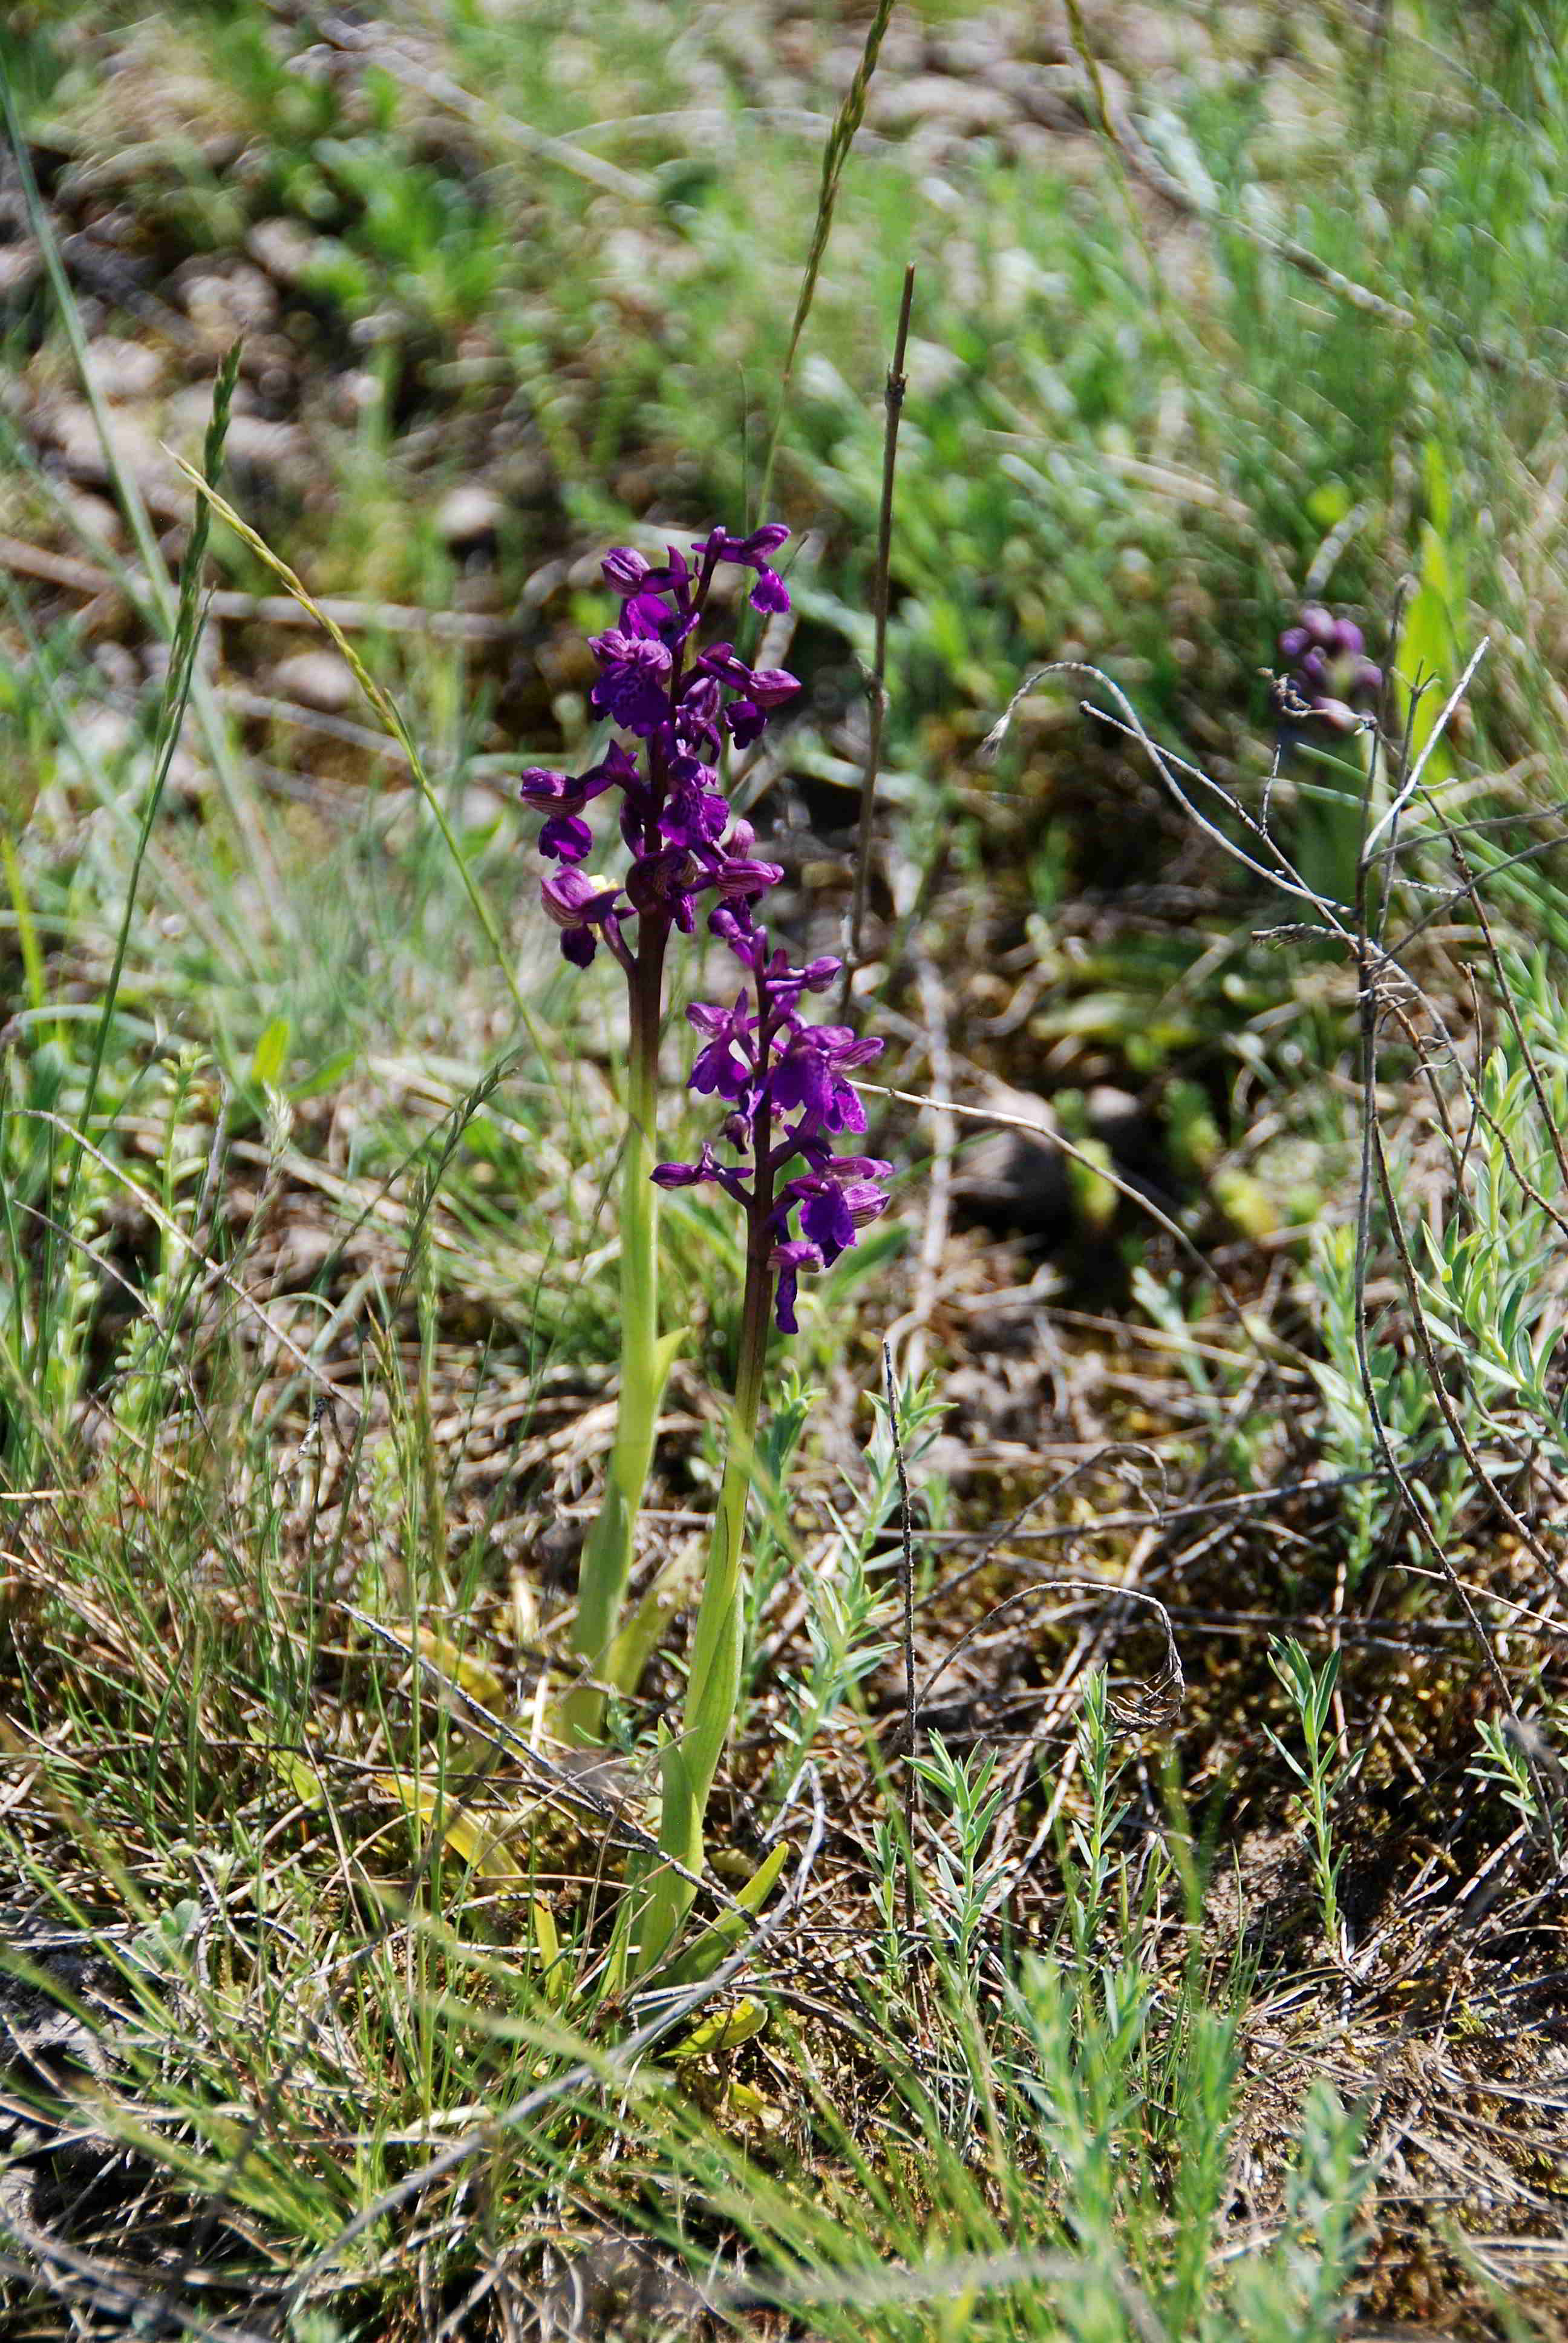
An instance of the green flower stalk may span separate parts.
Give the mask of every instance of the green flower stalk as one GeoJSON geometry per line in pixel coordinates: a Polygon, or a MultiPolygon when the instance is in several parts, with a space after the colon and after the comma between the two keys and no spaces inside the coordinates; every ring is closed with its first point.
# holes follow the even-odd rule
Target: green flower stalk
{"type": "Polygon", "coordinates": [[[621,1165],[620,1255],[620,1381],[617,1428],[603,1501],[582,1552],[573,1646],[589,1679],[573,1687],[564,1706],[563,1723],[568,1737],[580,1745],[593,1745],[601,1738],[605,1681],[616,1681],[616,1641],[635,1554],[638,1515],[652,1462],[661,1396],[679,1333],[661,1341],[658,1332],[658,1189],[652,1184],[658,1101],[658,1060],[662,1003],[662,969],[668,928],[651,925],[642,937],[630,983],[631,1031],[627,1084],[628,1122],[621,1165]]]}
{"type": "Polygon", "coordinates": [[[574,1646],[584,1677],[566,1702],[565,1729],[579,1744],[594,1744],[602,1733],[604,1690],[638,1664],[638,1638],[617,1644],[636,1550],[638,1515],[652,1460],[661,1394],[678,1337],[658,1336],[658,1192],[653,1183],[664,966],[672,932],[692,932],[700,899],[714,899],[709,922],[749,919],[750,907],[782,872],[754,857],[750,826],[731,817],[718,769],[729,743],[746,749],[799,687],[784,670],[749,668],[725,641],[697,647],[715,575],[724,563],[753,571],[750,603],[762,613],[789,609],[789,594],[769,560],[789,534],[775,523],[739,538],[716,528],[692,547],[692,561],[673,546],[659,568],[628,548],[611,550],[602,567],[621,597],[620,622],[590,641],[601,670],[589,705],[637,744],[612,741],[600,762],[578,776],[530,768],[520,779],[522,799],[546,814],[538,848],[557,868],[541,884],[542,901],[571,964],[586,969],[603,944],[628,979],[630,1031],[621,1215],[621,1365],[618,1423],[601,1508],[583,1550],[574,1646]],[[584,809],[610,790],[620,795],[619,827],[630,864],[620,881],[591,877],[582,867],[595,841],[584,809]]]}
{"type": "Polygon", "coordinates": [[[713,921],[751,977],[731,1008],[696,1003],[688,1015],[707,1040],[692,1071],[691,1087],[730,1102],[720,1137],[738,1160],[721,1163],[709,1142],[694,1162],[661,1164],[652,1176],[662,1188],[718,1184],[737,1199],[747,1215],[748,1242],[739,1351],[726,1463],[690,1655],[681,1734],[663,1749],[659,1848],[668,1860],[648,1881],[637,1923],[636,1967],[646,1972],[671,1949],[692,1901],[703,1861],[705,1815],[739,1702],[745,1609],[745,1518],[754,1472],[770,1321],[793,1332],[799,1273],[830,1264],[886,1207],[886,1161],[833,1153],[832,1137],[866,1129],[865,1111],[847,1073],[880,1052],[879,1041],[857,1041],[849,1028],[809,1025],[797,1013],[804,993],[829,989],[840,964],[828,957],[796,969],[769,946],[748,910],[713,921]],[[780,1184],[780,1173],[796,1160],[806,1168],[780,1184]]]}

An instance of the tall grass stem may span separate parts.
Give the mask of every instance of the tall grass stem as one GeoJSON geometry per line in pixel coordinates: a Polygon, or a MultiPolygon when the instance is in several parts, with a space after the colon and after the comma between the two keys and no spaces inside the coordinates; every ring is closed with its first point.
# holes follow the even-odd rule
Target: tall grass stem
{"type": "Polygon", "coordinates": [[[904,372],[916,273],[912,263],[906,269],[893,355],[884,387],[886,421],[876,568],[873,581],[874,639],[867,753],[859,808],[854,890],[842,983],[841,1011],[848,1008],[856,969],[860,961],[874,830],[875,799],[888,699],[886,683],[889,581],[898,435],[907,385],[904,372]]]}

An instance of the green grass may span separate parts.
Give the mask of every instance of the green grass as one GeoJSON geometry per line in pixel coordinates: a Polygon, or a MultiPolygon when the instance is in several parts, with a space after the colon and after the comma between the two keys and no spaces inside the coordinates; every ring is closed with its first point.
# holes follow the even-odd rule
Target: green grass
{"type": "MultiPolygon", "coordinates": [[[[63,2052],[0,2051],[0,2288],[18,2335],[168,2328],[321,2338],[720,2328],[855,2338],[1328,2338],[1392,2327],[1513,2338],[1559,2333],[1567,29],[1555,5],[1392,10],[1382,44],[1359,12],[1086,11],[1108,125],[1084,59],[1040,11],[932,5],[895,11],[783,410],[770,505],[798,530],[790,660],[809,684],[779,761],[751,779],[759,830],[785,840],[793,941],[832,950],[849,898],[881,465],[881,383],[905,262],[919,269],[894,540],[874,956],[861,980],[889,1083],[982,1111],[997,1081],[1050,1099],[1079,1153],[1057,1219],[1032,1240],[989,1229],[964,1203],[973,1123],[874,1101],[872,1140],[900,1164],[897,1214],[825,1281],[779,1358],[739,1726],[700,1915],[716,1931],[677,1990],[616,1990],[617,1884],[648,1818],[657,1728],[679,1711],[685,1572],[701,1551],[739,1294],[735,1231],[699,1200],[666,1215],[668,1321],[691,1330],[666,1404],[643,1573],[675,1578],[666,1645],[618,1711],[617,1770],[596,1790],[540,1741],[600,1477],[618,1343],[614,1214],[623,1045],[601,972],[564,971],[537,907],[530,824],[508,799],[520,766],[587,757],[597,554],[754,515],[810,238],[824,144],[869,16],[827,10],[400,11],[362,52],[250,5],[23,11],[0,49],[64,271],[6,277],[0,950],[10,980],[0,1104],[0,2016],[35,1989],[63,2052]],[[1483,632],[1491,644],[1392,841],[1363,926],[1267,886],[1264,807],[1274,638],[1309,594],[1364,623],[1404,688],[1435,673],[1416,743],[1483,632]],[[347,633],[391,718],[267,599],[279,587],[258,547],[214,518],[206,546],[163,440],[193,461],[225,349],[243,328],[226,493],[314,596],[347,598],[347,633]],[[917,1317],[930,1375],[900,1400],[912,1478],[920,1797],[907,1809],[898,1495],[878,1346],[917,1317]],[[985,761],[996,716],[1032,669],[1093,661],[1195,779],[1186,798],[1043,681],[985,761]],[[112,458],[93,455],[73,343],[98,351],[112,458]],[[771,1849],[787,1848],[758,1934],[733,1904],[771,1849]]],[[[1283,763],[1267,810],[1287,876],[1347,901],[1375,790],[1351,742],[1283,763]]]]}

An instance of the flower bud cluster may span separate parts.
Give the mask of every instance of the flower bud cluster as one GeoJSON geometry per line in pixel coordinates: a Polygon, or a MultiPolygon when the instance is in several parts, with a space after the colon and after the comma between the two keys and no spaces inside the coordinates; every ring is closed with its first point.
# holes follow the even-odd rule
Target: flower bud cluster
{"type": "Polygon", "coordinates": [[[619,622],[589,640],[601,672],[589,695],[591,708],[637,741],[637,753],[613,740],[600,761],[578,776],[530,768],[521,776],[520,796],[545,814],[538,849],[559,868],[541,883],[544,910],[561,931],[562,952],[577,966],[588,966],[602,940],[628,970],[633,955],[628,924],[648,920],[690,932],[699,898],[710,895],[730,921],[749,926],[749,907],[782,875],[778,866],[756,857],[752,828],[732,816],[720,782],[719,763],[728,742],[744,749],[760,736],[774,711],[798,693],[798,680],[782,669],[751,668],[727,640],[699,648],[699,632],[716,571],[724,563],[753,570],[750,604],[764,614],[789,610],[789,592],[770,560],[789,533],[776,523],[741,538],[716,528],[691,547],[691,560],[673,545],[657,568],[631,548],[610,551],[603,573],[622,597],[619,622]],[[586,809],[611,790],[619,794],[619,830],[632,858],[626,880],[614,883],[583,870],[595,842],[586,809]]]}
{"type": "Polygon", "coordinates": [[[1302,606],[1294,623],[1282,632],[1278,641],[1281,657],[1287,662],[1289,679],[1313,715],[1341,733],[1361,730],[1382,688],[1382,669],[1365,657],[1362,630],[1350,618],[1334,618],[1322,605],[1312,603],[1302,606]]]}

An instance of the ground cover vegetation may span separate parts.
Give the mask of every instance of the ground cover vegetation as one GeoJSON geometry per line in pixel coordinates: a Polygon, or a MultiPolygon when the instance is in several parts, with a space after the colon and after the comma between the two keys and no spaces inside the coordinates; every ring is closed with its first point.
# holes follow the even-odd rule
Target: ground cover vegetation
{"type": "Polygon", "coordinates": [[[0,28],[7,141],[0,194],[0,2298],[16,2336],[1071,2338],[1553,2337],[1567,2326],[1563,1322],[1568,1160],[1568,113],[1555,2],[1202,5],[632,0],[508,7],[21,0],[0,28]],[[883,389],[912,263],[902,408],[883,389]]]}

